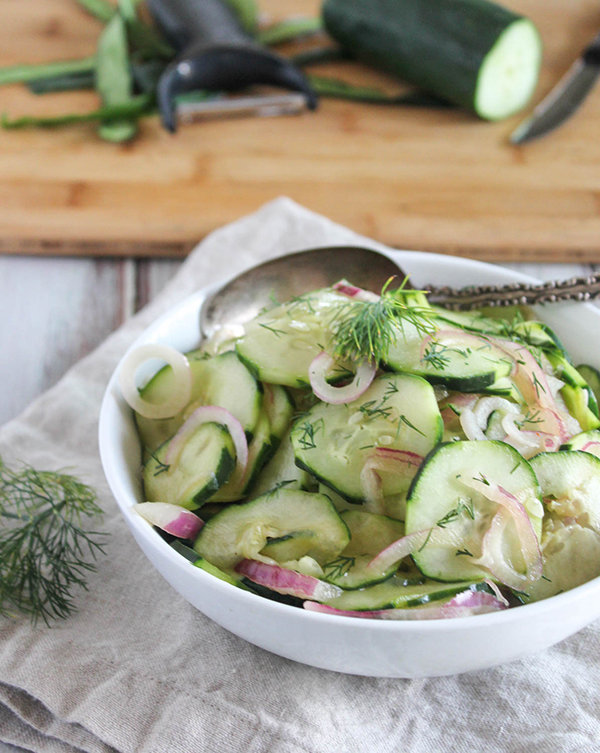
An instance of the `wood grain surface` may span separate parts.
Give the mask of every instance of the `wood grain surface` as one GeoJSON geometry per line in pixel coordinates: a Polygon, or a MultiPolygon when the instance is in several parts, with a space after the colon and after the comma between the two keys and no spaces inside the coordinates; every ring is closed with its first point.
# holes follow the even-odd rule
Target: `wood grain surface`
{"type": "MultiPolygon", "coordinates": [[[[166,256],[184,255],[206,233],[283,194],[360,232],[397,247],[424,249],[504,261],[600,261],[600,86],[571,121],[553,135],[524,147],[509,146],[506,139],[520,118],[497,124],[483,123],[465,112],[392,107],[323,100],[317,113],[292,117],[222,121],[184,126],[174,138],[161,129],[156,118],[145,119],[138,140],[119,147],[99,141],[91,124],[50,131],[8,131],[0,134],[0,251],[7,253],[166,256]]],[[[2,0],[0,7],[0,64],[81,57],[92,52],[101,27],[71,0],[2,0]]],[[[548,92],[600,26],[597,0],[509,0],[505,3],[529,15],[539,26],[545,46],[544,64],[536,101],[548,92]]],[[[75,93],[34,97],[21,86],[2,88],[2,110],[14,115],[91,109],[96,102],[94,93],[75,93]]],[[[260,6],[275,19],[293,12],[317,13],[318,0],[260,0],[260,6]]],[[[320,67],[320,72],[397,85],[347,64],[342,68],[320,67]]]]}

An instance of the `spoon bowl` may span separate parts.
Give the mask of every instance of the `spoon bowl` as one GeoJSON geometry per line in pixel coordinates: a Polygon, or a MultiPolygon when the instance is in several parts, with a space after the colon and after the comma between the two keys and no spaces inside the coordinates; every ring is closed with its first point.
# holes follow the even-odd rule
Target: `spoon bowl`
{"type": "Polygon", "coordinates": [[[406,275],[393,260],[384,254],[368,248],[349,246],[310,249],[276,258],[251,268],[229,281],[206,300],[201,311],[201,330],[203,337],[208,338],[225,327],[230,328],[243,324],[256,316],[260,310],[276,301],[281,302],[317,289],[331,286],[343,278],[374,292],[380,291],[389,278],[395,276],[402,281],[406,275]]]}

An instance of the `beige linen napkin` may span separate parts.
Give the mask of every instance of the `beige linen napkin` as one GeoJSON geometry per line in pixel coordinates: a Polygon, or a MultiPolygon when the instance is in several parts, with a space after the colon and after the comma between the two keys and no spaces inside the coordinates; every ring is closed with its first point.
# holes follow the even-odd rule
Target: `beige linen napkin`
{"type": "Polygon", "coordinates": [[[598,624],[537,657],[492,670],[455,677],[409,681],[352,677],[307,667],[270,654],[235,637],[189,606],[153,569],[137,547],[120,518],[101,471],[96,437],[99,407],[105,386],[118,360],[133,338],[162,312],[190,293],[259,261],[292,250],[328,244],[375,244],[283,198],[211,235],[195,251],[160,297],[73,369],[58,384],[0,432],[0,452],[8,462],[24,460],[40,468],[70,468],[98,490],[106,515],[103,527],[111,533],[107,557],[100,560],[98,572],[89,579],[90,591],[77,594],[79,613],[51,628],[30,626],[26,620],[0,620],[0,739],[39,753],[135,753],[347,753],[529,751],[600,751],[600,633],[598,624]]]}

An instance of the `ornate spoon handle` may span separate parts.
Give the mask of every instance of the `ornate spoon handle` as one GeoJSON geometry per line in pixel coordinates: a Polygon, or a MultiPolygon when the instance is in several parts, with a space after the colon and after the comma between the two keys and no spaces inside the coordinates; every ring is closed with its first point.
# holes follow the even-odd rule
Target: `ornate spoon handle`
{"type": "Polygon", "coordinates": [[[460,289],[445,287],[427,286],[431,302],[451,310],[469,310],[488,306],[492,307],[552,303],[563,301],[589,301],[600,296],[600,274],[586,277],[572,278],[562,281],[552,281],[539,285],[525,284],[521,283],[499,286],[494,285],[480,286],[470,286],[460,289]]]}

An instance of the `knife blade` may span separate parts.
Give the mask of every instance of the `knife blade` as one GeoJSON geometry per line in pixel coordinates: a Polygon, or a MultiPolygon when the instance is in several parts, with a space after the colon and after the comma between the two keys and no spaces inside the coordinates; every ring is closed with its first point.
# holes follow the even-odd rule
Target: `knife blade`
{"type": "Polygon", "coordinates": [[[510,142],[514,144],[521,144],[540,137],[560,126],[574,114],[593,88],[600,74],[600,33],[584,51],[554,88],[534,110],[531,116],[525,119],[510,136],[510,142]]]}

